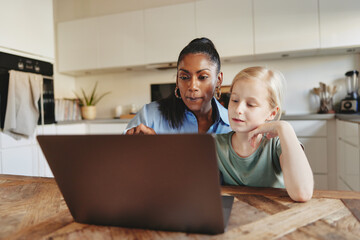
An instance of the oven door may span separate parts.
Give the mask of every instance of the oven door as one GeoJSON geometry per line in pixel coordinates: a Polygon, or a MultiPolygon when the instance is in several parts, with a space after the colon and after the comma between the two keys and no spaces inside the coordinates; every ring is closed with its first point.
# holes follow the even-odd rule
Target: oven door
{"type": "Polygon", "coordinates": [[[43,124],[42,123],[42,113],[44,113],[44,124],[50,124],[55,123],[55,110],[54,91],[54,87],[53,80],[51,77],[43,76],[43,111],[41,108],[41,98],[38,103],[40,115],[38,122],[39,125],[43,124]]]}

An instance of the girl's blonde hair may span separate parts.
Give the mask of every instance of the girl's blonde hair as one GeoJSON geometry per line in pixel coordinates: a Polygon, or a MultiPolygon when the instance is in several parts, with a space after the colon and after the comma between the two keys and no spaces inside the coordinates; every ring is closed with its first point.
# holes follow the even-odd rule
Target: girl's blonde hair
{"type": "Polygon", "coordinates": [[[256,67],[251,67],[244,69],[237,74],[233,80],[231,85],[230,92],[231,94],[234,84],[238,81],[247,79],[254,80],[260,80],[264,82],[268,87],[269,97],[268,101],[272,109],[278,106],[279,110],[275,119],[278,120],[280,119],[282,111],[282,103],[284,91],[283,89],[284,87],[285,81],[284,77],[282,73],[278,71],[269,69],[265,67],[255,66],[256,67]]]}

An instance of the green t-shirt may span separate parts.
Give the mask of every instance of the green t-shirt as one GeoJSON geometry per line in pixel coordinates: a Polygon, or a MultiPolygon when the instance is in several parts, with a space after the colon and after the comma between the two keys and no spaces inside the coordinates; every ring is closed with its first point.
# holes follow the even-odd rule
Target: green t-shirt
{"type": "Polygon", "coordinates": [[[231,138],[234,133],[233,131],[225,134],[217,134],[215,138],[217,151],[219,168],[223,176],[224,182],[227,185],[242,185],[258,187],[267,187],[284,188],[284,182],[279,158],[281,151],[280,141],[278,137],[270,139],[263,137],[260,145],[253,154],[245,158],[238,156],[234,150],[231,143],[231,138]]]}

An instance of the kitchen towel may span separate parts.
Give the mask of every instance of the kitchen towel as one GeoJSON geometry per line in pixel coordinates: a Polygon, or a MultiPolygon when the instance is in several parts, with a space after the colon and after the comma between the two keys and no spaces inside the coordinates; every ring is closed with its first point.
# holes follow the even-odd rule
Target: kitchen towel
{"type": "Polygon", "coordinates": [[[11,70],[9,72],[10,76],[9,81],[7,105],[5,116],[4,127],[3,132],[18,140],[22,137],[28,138],[34,134],[39,116],[38,102],[41,95],[41,88],[43,79],[42,75],[11,70]]]}

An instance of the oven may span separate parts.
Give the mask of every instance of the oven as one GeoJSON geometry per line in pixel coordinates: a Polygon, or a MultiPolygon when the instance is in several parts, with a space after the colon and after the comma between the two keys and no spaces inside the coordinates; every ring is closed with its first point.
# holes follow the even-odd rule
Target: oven
{"type": "Polygon", "coordinates": [[[15,55],[6,53],[0,52],[0,128],[3,129],[4,125],[5,116],[7,103],[8,89],[9,83],[9,71],[14,70],[39,74],[43,75],[43,87],[42,98],[38,101],[40,115],[39,117],[38,124],[48,124],[55,123],[55,106],[54,95],[53,72],[53,64],[43,61],[38,60],[15,55]]]}

